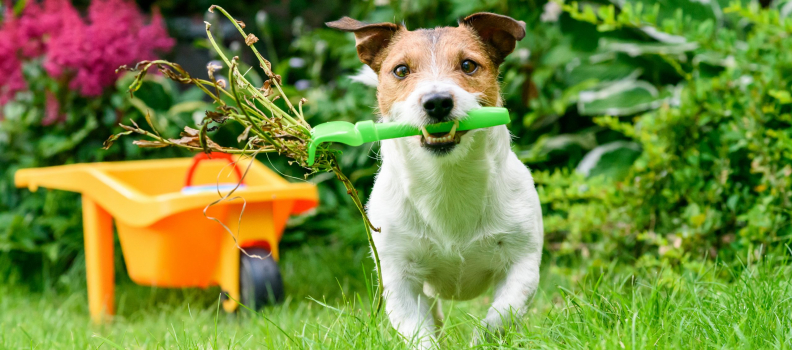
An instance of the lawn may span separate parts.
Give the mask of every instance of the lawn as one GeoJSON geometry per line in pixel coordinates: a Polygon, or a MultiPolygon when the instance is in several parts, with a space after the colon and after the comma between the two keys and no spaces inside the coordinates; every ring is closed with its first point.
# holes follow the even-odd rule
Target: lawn
{"type": "MultiPolygon", "coordinates": [[[[94,327],[89,321],[84,287],[77,272],[54,292],[31,292],[24,286],[0,284],[0,349],[292,349],[299,348],[340,349],[363,348],[382,349],[409,348],[383,317],[370,317],[366,281],[372,269],[365,250],[338,245],[315,244],[284,250],[282,265],[288,297],[283,305],[267,308],[257,314],[247,311],[232,315],[217,311],[219,289],[199,290],[168,290],[137,286],[122,276],[117,295],[118,314],[112,323],[94,327]]],[[[671,267],[625,268],[624,264],[592,262],[586,267],[563,268],[548,262],[544,263],[541,287],[523,324],[487,345],[497,348],[667,349],[672,348],[761,348],[792,349],[792,270],[785,259],[764,257],[760,262],[690,263],[671,267]]],[[[489,297],[484,296],[472,301],[443,303],[446,319],[441,347],[451,349],[468,347],[478,318],[485,314],[489,297]]]]}

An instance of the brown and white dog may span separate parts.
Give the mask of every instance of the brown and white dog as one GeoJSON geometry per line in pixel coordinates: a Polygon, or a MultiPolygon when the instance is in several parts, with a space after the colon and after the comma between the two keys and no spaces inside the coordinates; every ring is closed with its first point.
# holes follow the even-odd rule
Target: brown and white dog
{"type": "MultiPolygon", "coordinates": [[[[543,238],[541,207],[531,174],[510,149],[511,136],[506,126],[437,135],[425,133],[421,136],[383,141],[381,145],[382,164],[366,209],[373,223],[381,226],[381,232],[373,235],[381,260],[387,312],[392,324],[405,338],[422,349],[436,345],[436,333],[443,316],[436,298],[462,300],[474,298],[495,284],[494,300],[483,322],[492,331],[500,331],[510,320],[523,314],[538,285],[543,238]]],[[[499,66],[525,35],[525,23],[505,16],[489,13],[478,13],[461,20],[458,27],[410,30],[393,23],[368,24],[346,17],[326,25],[354,33],[359,59],[371,68],[369,81],[377,86],[378,105],[382,120],[407,123],[420,128],[433,123],[465,119],[467,111],[484,106],[502,106],[498,80],[499,66]]]]}

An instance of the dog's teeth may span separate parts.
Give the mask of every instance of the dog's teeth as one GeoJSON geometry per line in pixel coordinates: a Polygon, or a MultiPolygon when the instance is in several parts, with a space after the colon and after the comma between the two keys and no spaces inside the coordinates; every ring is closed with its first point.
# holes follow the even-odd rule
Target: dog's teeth
{"type": "Polygon", "coordinates": [[[431,139],[432,137],[428,132],[426,129],[425,125],[424,127],[421,128],[421,130],[424,136],[427,140],[431,139]]]}
{"type": "Polygon", "coordinates": [[[454,124],[453,124],[452,128],[448,134],[448,137],[449,135],[452,139],[454,137],[457,127],[458,129],[459,124],[459,120],[454,120],[454,124]]]}

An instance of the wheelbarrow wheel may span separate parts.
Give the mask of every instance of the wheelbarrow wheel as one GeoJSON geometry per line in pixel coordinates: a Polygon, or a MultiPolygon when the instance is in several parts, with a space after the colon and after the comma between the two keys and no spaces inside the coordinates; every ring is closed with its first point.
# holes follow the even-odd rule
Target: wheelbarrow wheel
{"type": "Polygon", "coordinates": [[[272,305],[283,301],[284,297],[284,292],[282,279],[278,265],[268,250],[260,248],[245,248],[249,255],[253,256],[257,255],[263,258],[251,257],[241,253],[240,264],[240,296],[242,304],[254,310],[258,310],[267,305],[272,305]]]}

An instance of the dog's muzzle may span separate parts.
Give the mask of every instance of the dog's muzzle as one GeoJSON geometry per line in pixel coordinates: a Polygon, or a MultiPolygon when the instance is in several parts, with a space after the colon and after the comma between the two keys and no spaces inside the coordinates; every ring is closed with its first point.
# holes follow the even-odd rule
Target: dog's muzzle
{"type": "Polygon", "coordinates": [[[447,133],[429,133],[425,127],[421,128],[422,132],[421,139],[421,146],[429,150],[433,153],[441,155],[448,153],[461,141],[461,138],[467,131],[457,131],[459,121],[457,120],[451,130],[447,133]]]}

